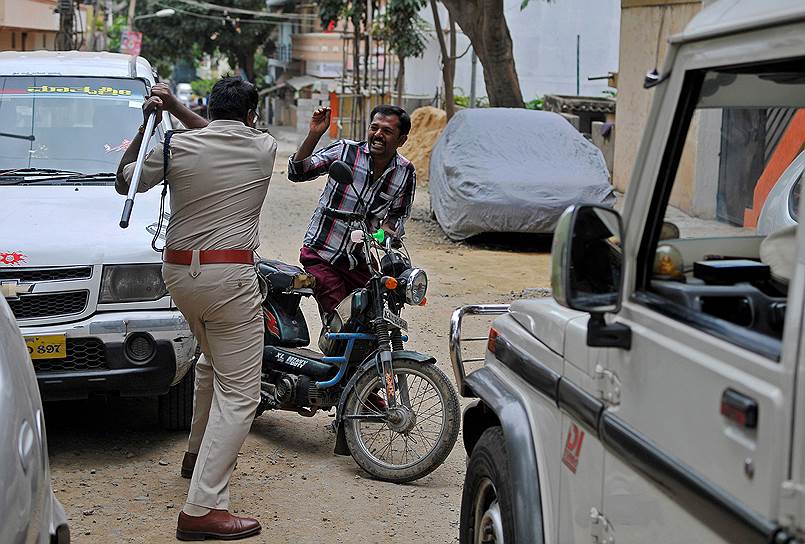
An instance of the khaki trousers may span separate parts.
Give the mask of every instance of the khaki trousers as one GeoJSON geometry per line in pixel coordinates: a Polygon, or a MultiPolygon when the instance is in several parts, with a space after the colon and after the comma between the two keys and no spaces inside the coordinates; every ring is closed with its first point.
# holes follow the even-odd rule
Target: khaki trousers
{"type": "Polygon", "coordinates": [[[263,338],[262,299],[256,272],[252,266],[239,264],[179,265],[163,263],[163,277],[174,302],[186,319],[203,352],[196,365],[194,408],[188,447],[189,452],[198,454],[187,498],[188,504],[211,509],[229,509],[229,482],[240,449],[250,429],[259,400],[263,338]]]}

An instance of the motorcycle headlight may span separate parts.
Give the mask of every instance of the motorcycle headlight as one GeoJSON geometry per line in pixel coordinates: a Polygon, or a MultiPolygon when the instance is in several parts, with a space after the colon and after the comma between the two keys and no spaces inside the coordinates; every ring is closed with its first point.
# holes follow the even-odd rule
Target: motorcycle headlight
{"type": "Polygon", "coordinates": [[[99,303],[117,303],[151,301],[157,300],[167,295],[167,290],[161,274],[161,264],[140,264],[136,265],[120,265],[104,266],[102,276],[99,303]]]}
{"type": "Polygon", "coordinates": [[[405,271],[400,278],[405,283],[405,294],[407,303],[413,305],[420,305],[426,296],[428,283],[427,276],[424,270],[414,268],[405,271]]]}

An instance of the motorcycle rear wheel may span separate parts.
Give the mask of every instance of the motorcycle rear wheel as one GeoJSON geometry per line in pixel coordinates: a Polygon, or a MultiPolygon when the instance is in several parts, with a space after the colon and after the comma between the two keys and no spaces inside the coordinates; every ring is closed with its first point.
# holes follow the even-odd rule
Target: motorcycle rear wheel
{"type": "MultiPolygon", "coordinates": [[[[407,383],[409,401],[406,406],[406,422],[401,430],[388,422],[344,419],[346,441],[352,456],[359,466],[375,478],[396,483],[405,483],[424,477],[442,464],[454,446],[458,435],[460,420],[460,412],[457,394],[448,378],[433,364],[423,364],[405,360],[398,360],[393,363],[396,384],[399,389],[401,378],[407,383]]],[[[344,415],[381,414],[385,401],[385,391],[381,379],[372,368],[359,378],[346,401],[344,415]]],[[[397,403],[402,405],[401,395],[397,395],[397,403]]]]}

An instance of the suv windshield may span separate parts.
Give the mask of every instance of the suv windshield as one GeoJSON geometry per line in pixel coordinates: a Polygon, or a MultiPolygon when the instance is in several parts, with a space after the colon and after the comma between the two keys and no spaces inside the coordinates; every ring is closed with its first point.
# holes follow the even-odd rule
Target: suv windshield
{"type": "Polygon", "coordinates": [[[141,107],[146,93],[145,83],[137,79],[46,76],[0,76],[0,170],[44,169],[59,170],[89,174],[116,171],[119,160],[142,121],[141,107]]]}

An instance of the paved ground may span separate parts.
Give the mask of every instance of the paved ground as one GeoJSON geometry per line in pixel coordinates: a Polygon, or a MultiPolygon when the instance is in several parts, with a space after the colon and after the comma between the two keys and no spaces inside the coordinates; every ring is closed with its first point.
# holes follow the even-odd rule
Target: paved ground
{"type": "MultiPolygon", "coordinates": [[[[342,542],[376,543],[456,542],[465,457],[459,442],[445,464],[429,476],[410,485],[394,485],[371,480],[350,458],[333,456],[334,436],[327,429],[332,418],[322,413],[308,419],[292,413],[267,413],[256,420],[242,449],[231,487],[233,510],[255,516],[263,523],[263,533],[249,542],[295,543],[342,542]]],[[[145,400],[56,403],[46,406],[48,435],[54,489],[66,509],[76,543],[152,543],[172,541],[176,518],[187,491],[187,481],[178,476],[186,435],[163,432],[157,427],[155,402],[145,400]]],[[[431,283],[427,307],[409,309],[404,316],[410,323],[411,348],[434,354],[451,377],[446,338],[453,308],[469,302],[506,302],[527,288],[548,286],[548,248],[544,242],[529,239],[507,240],[519,251],[507,251],[450,243],[427,215],[427,191],[419,188],[412,220],[409,224],[409,248],[415,263],[428,271],[431,283]]],[[[286,161],[297,138],[291,133],[281,132],[282,144],[261,225],[262,255],[297,263],[300,242],[324,180],[294,185],[285,177],[286,161]]],[[[314,335],[320,324],[311,300],[304,308],[314,335]]],[[[485,335],[485,324],[477,324],[476,331],[485,335]]]]}

